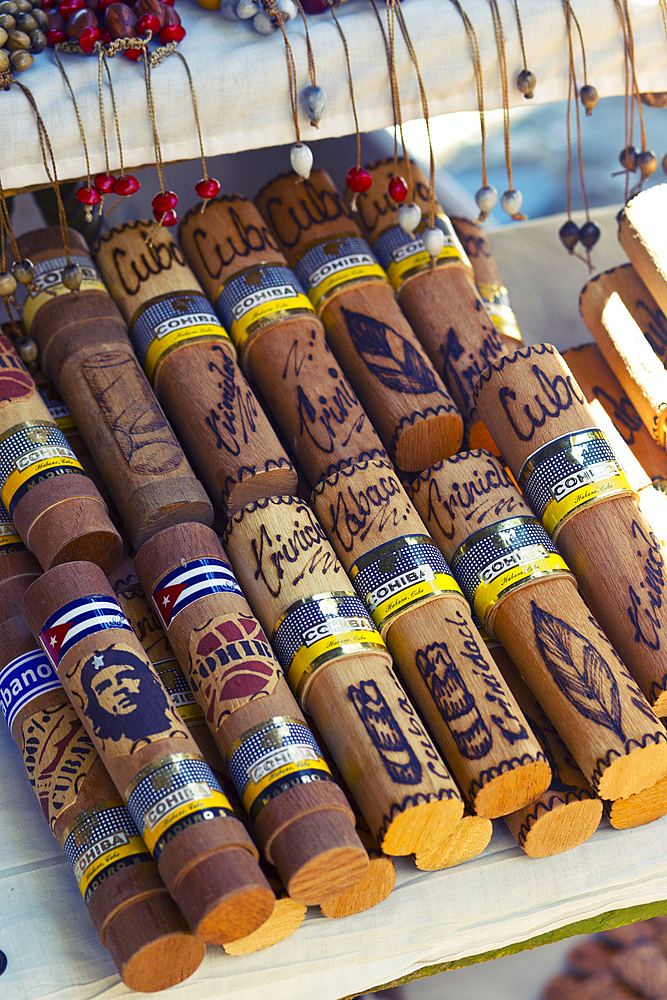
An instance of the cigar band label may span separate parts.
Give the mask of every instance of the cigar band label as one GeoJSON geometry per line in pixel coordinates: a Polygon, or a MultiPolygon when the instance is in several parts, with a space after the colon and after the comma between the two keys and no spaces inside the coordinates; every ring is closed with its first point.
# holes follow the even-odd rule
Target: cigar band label
{"type": "Polygon", "coordinates": [[[213,558],[204,558],[189,561],[166,574],[158,583],[152,595],[152,600],[165,632],[177,614],[192,603],[204,597],[223,592],[230,592],[242,597],[244,596],[230,566],[221,560],[213,558]]]}
{"type": "Polygon", "coordinates": [[[272,642],[276,654],[294,694],[298,698],[311,675],[321,666],[333,659],[348,654],[372,650],[387,651],[382,639],[360,598],[344,592],[328,592],[299,600],[289,607],[279,619],[273,631],[272,642]]]}
{"type": "Polygon", "coordinates": [[[253,822],[261,810],[269,801],[290,788],[316,781],[332,781],[332,776],[313,735],[303,721],[292,717],[274,717],[256,725],[241,735],[229,749],[226,755],[227,770],[248,815],[253,822]]]}
{"type": "Polygon", "coordinates": [[[62,432],[55,424],[41,420],[35,420],[16,425],[8,430],[0,439],[0,498],[12,518],[18,502],[33,488],[42,482],[59,476],[71,474],[86,474],[62,432]]]}
{"type": "Polygon", "coordinates": [[[523,465],[518,480],[519,487],[549,534],[554,537],[566,518],[582,508],[600,500],[625,494],[635,495],[619,461],[601,429],[593,427],[559,437],[531,454],[523,465]]]}
{"type": "Polygon", "coordinates": [[[124,796],[128,810],[153,857],[157,860],[165,846],[182,831],[199,823],[226,816],[235,816],[232,807],[208,764],[202,759],[186,753],[170,755],[145,767],[132,781],[124,796]]]}
{"type": "Polygon", "coordinates": [[[128,811],[120,800],[112,800],[98,804],[83,811],[65,831],[63,850],[76,878],[84,900],[88,903],[93,893],[103,881],[122,869],[152,860],[137,828],[128,811]]]}
{"type": "Polygon", "coordinates": [[[549,536],[537,519],[530,516],[518,516],[493,524],[474,533],[457,549],[452,558],[451,565],[465,595],[482,624],[486,626],[489,613],[500,599],[517,587],[527,582],[555,574],[569,573],[569,567],[557,551],[549,536]]]}
{"type": "Polygon", "coordinates": [[[63,433],[77,431],[77,426],[68,408],[65,403],[52,385],[43,385],[38,387],[39,395],[49,411],[52,419],[56,425],[63,433]]]}
{"type": "Polygon", "coordinates": [[[204,715],[191,690],[178,662],[174,657],[153,663],[153,666],[182,719],[187,725],[205,722],[204,715]]]}
{"type": "Polygon", "coordinates": [[[490,283],[481,283],[477,285],[479,294],[486,307],[490,317],[499,333],[522,343],[522,337],[510,301],[507,289],[502,285],[490,283]]]}
{"type": "Polygon", "coordinates": [[[216,310],[225,328],[229,331],[232,340],[239,353],[253,332],[270,323],[296,315],[313,314],[314,310],[294,273],[285,265],[278,263],[266,263],[251,266],[226,281],[218,291],[216,298],[216,310]]]}
{"type": "Polygon", "coordinates": [[[331,237],[326,237],[311,244],[294,265],[294,271],[315,309],[319,311],[326,303],[334,291],[355,281],[372,279],[386,281],[387,276],[364,239],[352,233],[344,233],[331,237]]]}
{"type": "Polygon", "coordinates": [[[452,575],[444,558],[428,535],[411,535],[389,541],[360,557],[350,568],[349,575],[359,595],[367,607],[376,626],[382,633],[396,616],[407,609],[435,595],[449,593],[461,594],[460,587],[452,575]]]}
{"type": "Polygon", "coordinates": [[[134,634],[133,629],[123,614],[119,605],[114,599],[105,595],[95,595],[76,599],[66,604],[48,618],[40,633],[39,640],[50,661],[57,670],[60,660],[81,640],[99,631],[110,629],[124,629],[134,634]]]}
{"type": "Polygon", "coordinates": [[[41,649],[35,649],[27,652],[9,662],[0,673],[0,707],[10,731],[17,713],[41,695],[62,687],[53,667],[41,649]]]}
{"type": "MultiPolygon", "coordinates": [[[[428,221],[424,218],[414,233],[405,233],[399,225],[394,225],[383,231],[373,245],[373,251],[395,290],[399,291],[405,281],[410,277],[429,269],[431,259],[425,248],[422,235],[428,221]]],[[[471,269],[467,255],[455,232],[449,219],[442,214],[434,219],[434,227],[441,230],[445,237],[445,243],[435,263],[440,264],[457,259],[471,269]]]]}
{"type": "Polygon", "coordinates": [[[152,300],[138,309],[130,324],[130,337],[138,357],[150,382],[154,382],[159,366],[166,356],[176,348],[187,342],[215,339],[230,340],[229,336],[217,317],[207,299],[199,292],[182,291],[167,293],[152,300]]]}
{"type": "Polygon", "coordinates": [[[6,508],[0,503],[0,556],[17,552],[28,551],[17,531],[6,508]]]}
{"type": "Polygon", "coordinates": [[[96,290],[108,293],[99,273],[89,257],[70,255],[69,262],[65,256],[52,258],[35,263],[33,281],[27,286],[19,285],[15,293],[17,304],[22,310],[22,322],[26,333],[28,335],[37,312],[56,296],[74,294],[63,284],[63,272],[69,264],[77,265],[81,268],[83,279],[78,291],[96,290]]]}

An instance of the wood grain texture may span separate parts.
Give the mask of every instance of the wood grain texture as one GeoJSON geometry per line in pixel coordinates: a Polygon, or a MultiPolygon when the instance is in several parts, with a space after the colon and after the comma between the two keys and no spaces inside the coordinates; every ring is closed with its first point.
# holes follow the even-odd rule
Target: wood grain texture
{"type": "Polygon", "coordinates": [[[605,802],[605,814],[611,825],[617,829],[628,829],[650,823],[667,815],[667,778],[663,778],[650,787],[633,795],[610,802],[605,802]]]}
{"type": "MultiPolygon", "coordinates": [[[[662,332],[664,332],[664,314],[667,310],[667,298],[665,280],[667,272],[667,241],[660,225],[660,221],[664,208],[667,195],[667,185],[662,184],[640,193],[630,200],[623,210],[619,220],[618,238],[637,275],[654,299],[660,311],[660,315],[653,313],[662,332]]],[[[667,346],[663,340],[662,349],[655,348],[664,362],[667,346]]]]}
{"type": "Polygon", "coordinates": [[[440,845],[432,849],[413,855],[413,860],[417,868],[424,871],[433,871],[446,869],[469,861],[483,852],[490,841],[493,830],[493,825],[490,819],[479,816],[467,809],[453,833],[440,845]]]}

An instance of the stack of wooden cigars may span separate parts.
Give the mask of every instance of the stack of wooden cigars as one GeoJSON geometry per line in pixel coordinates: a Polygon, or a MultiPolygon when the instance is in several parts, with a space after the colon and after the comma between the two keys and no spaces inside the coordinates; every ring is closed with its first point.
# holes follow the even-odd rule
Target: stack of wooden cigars
{"type": "MultiPolygon", "coordinates": [[[[49,227],[18,239],[36,273],[21,302],[23,327],[39,348],[39,372],[28,373],[7,334],[0,339],[0,704],[45,816],[68,858],[97,931],[129,988],[152,992],[178,983],[197,970],[207,941],[237,955],[268,946],[296,930],[311,904],[332,918],[359,912],[383,900],[395,884],[392,856],[408,855],[425,871],[456,865],[482,852],[501,816],[525,854],[539,858],[572,848],[592,835],[605,812],[614,827],[631,827],[667,814],[667,615],[663,539],[645,495],[666,483],[667,399],[643,367],[633,375],[637,396],[592,346],[571,352],[571,367],[546,343],[525,349],[488,244],[475,224],[436,213],[445,247],[430,259],[419,232],[404,233],[387,187],[392,162],[370,164],[375,183],[351,211],[324,171],[277,176],[256,197],[220,196],[185,215],[177,242],[165,228],[140,220],[106,232],[91,252],[79,234],[49,227]],[[79,263],[85,277],[79,293],[66,290],[61,275],[68,263],[79,263]]],[[[627,268],[589,283],[581,301],[605,331],[638,312],[626,302],[627,268]]],[[[651,334],[667,350],[667,327],[655,289],[646,300],[651,334]]],[[[428,212],[428,187],[415,165],[415,201],[428,212]]],[[[626,208],[624,224],[641,230],[640,196],[626,208]]],[[[644,238],[667,272],[667,248],[644,238]]]]}

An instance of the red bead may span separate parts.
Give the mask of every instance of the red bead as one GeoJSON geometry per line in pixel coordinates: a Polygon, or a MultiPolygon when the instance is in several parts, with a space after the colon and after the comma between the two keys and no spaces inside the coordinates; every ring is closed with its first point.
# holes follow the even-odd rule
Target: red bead
{"type": "Polygon", "coordinates": [[[68,35],[64,32],[57,29],[52,29],[47,32],[47,42],[50,47],[54,47],[58,44],[67,40],[68,40],[68,35]]]}
{"type": "Polygon", "coordinates": [[[85,0],[61,0],[59,7],[59,11],[62,17],[66,20],[77,11],[84,9],[86,7],[85,0]]]}
{"type": "Polygon", "coordinates": [[[95,205],[99,203],[101,199],[100,192],[94,187],[90,188],[88,187],[82,187],[76,191],[76,196],[80,203],[87,205],[95,205]]]}
{"type": "Polygon", "coordinates": [[[399,175],[393,175],[390,179],[388,186],[388,189],[390,196],[395,202],[400,203],[404,202],[407,196],[408,190],[407,184],[403,177],[399,175]]]}
{"type": "Polygon", "coordinates": [[[100,33],[101,37],[100,39],[103,45],[107,45],[113,41],[112,37],[106,29],[100,27],[100,33]]]}
{"type": "Polygon", "coordinates": [[[165,4],[167,6],[173,7],[174,5],[175,0],[161,0],[161,2],[165,4]]]}
{"type": "Polygon", "coordinates": [[[141,57],[142,53],[142,49],[123,49],[123,55],[128,59],[132,61],[137,61],[141,57]]]}
{"type": "Polygon", "coordinates": [[[349,189],[356,193],[362,193],[368,191],[372,185],[373,180],[371,174],[363,168],[359,167],[353,167],[348,170],[346,177],[346,181],[349,189]]]}
{"type": "Polygon", "coordinates": [[[209,200],[216,197],[219,194],[221,185],[215,178],[201,179],[195,186],[195,190],[198,196],[205,200],[209,200]]]}
{"type": "Polygon", "coordinates": [[[144,35],[150,30],[155,37],[160,31],[160,23],[157,17],[152,14],[143,14],[137,22],[136,27],[137,34],[144,35]]]}
{"type": "Polygon", "coordinates": [[[99,28],[90,26],[90,27],[85,28],[79,37],[79,44],[82,50],[85,54],[89,54],[93,52],[94,47],[97,41],[101,41],[101,32],[99,28]]]}
{"type": "Polygon", "coordinates": [[[179,43],[186,35],[186,29],[180,24],[166,25],[160,33],[159,37],[161,44],[167,44],[172,41],[179,43]]]}
{"type": "Polygon", "coordinates": [[[94,184],[97,189],[104,194],[107,194],[113,192],[116,179],[113,175],[105,173],[99,173],[94,178],[94,184]]]}
{"type": "Polygon", "coordinates": [[[153,214],[156,221],[167,227],[172,227],[178,223],[178,217],[176,212],[172,210],[162,212],[154,209],[153,214]]]}
{"type": "Polygon", "coordinates": [[[97,0],[96,8],[97,14],[103,15],[106,9],[115,0],[97,0]]]}
{"type": "Polygon", "coordinates": [[[160,192],[152,199],[152,205],[154,212],[161,214],[167,212],[175,207],[178,201],[178,196],[172,191],[163,191],[165,192],[160,192]]]}
{"type": "Polygon", "coordinates": [[[139,181],[132,175],[126,175],[116,179],[113,186],[113,192],[118,195],[123,196],[127,196],[136,192],[140,187],[139,181]]]}
{"type": "Polygon", "coordinates": [[[42,10],[47,11],[55,6],[56,0],[43,0],[42,5],[42,10]]]}

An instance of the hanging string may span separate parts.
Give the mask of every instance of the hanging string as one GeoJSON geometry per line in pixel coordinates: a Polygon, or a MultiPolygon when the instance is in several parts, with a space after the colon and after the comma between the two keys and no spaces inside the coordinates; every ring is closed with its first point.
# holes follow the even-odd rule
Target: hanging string
{"type": "Polygon", "coordinates": [[[489,0],[493,18],[501,79],[503,114],[503,124],[505,156],[509,187],[503,194],[501,198],[501,205],[514,221],[524,220],[528,218],[520,212],[522,197],[520,192],[513,188],[510,143],[510,126],[508,80],[505,47],[505,40],[500,12],[497,0],[489,0]]]}
{"type": "Polygon", "coordinates": [[[148,55],[147,43],[150,41],[151,34],[150,30],[146,36],[146,43],[143,48],[143,54],[145,81],[149,113],[152,128],[154,148],[156,160],[156,165],[161,193],[165,192],[162,157],[156,119],[154,97],[151,76],[151,62],[148,55]]]}
{"type": "Polygon", "coordinates": [[[629,141],[627,135],[628,129],[626,124],[626,146],[620,155],[621,163],[626,171],[626,201],[640,190],[645,180],[657,170],[657,159],[654,153],[647,149],[646,133],[641,98],[636,73],[633,32],[627,0],[623,0],[623,8],[619,0],[613,0],[621,23],[624,41],[626,66],[626,109],[629,102],[630,114],[629,141]],[[642,150],[638,153],[632,145],[632,137],[635,104],[636,105],[640,124],[642,150]],[[640,178],[631,190],[628,190],[628,178],[627,171],[633,171],[639,167],[640,178]],[[632,80],[631,86],[627,84],[628,72],[628,61],[632,80]],[[631,88],[631,93],[628,99],[628,92],[631,88]]]}
{"type": "Polygon", "coordinates": [[[313,50],[306,15],[302,5],[301,0],[294,0],[303,22],[306,41],[307,54],[310,82],[313,87],[317,87],[316,74],[316,70],[313,50]]]}
{"type": "Polygon", "coordinates": [[[384,45],[388,68],[388,72],[390,81],[390,95],[392,107],[393,133],[394,144],[393,153],[393,162],[394,172],[398,173],[398,128],[396,98],[391,63],[391,55],[386,32],[378,9],[375,0],[370,0],[378,23],[384,45]]]}
{"type": "Polygon", "coordinates": [[[345,56],[348,79],[350,98],[354,118],[356,137],[356,164],[358,170],[361,166],[361,146],[359,125],[356,106],[349,51],[347,40],[341,26],[335,11],[335,7],[331,5],[330,9],[331,15],[335,23],[342,42],[345,56]]]}
{"type": "Polygon", "coordinates": [[[85,158],[87,186],[89,190],[91,186],[90,166],[88,148],[80,112],[77,100],[67,73],[60,58],[59,47],[57,44],[54,49],[54,54],[59,68],[63,77],[72,100],[79,129],[85,158]]]}
{"type": "Polygon", "coordinates": [[[386,0],[387,16],[387,29],[389,49],[389,65],[391,86],[394,99],[403,155],[404,166],[406,174],[407,188],[407,207],[411,207],[414,200],[414,184],[410,160],[404,135],[395,57],[395,20],[396,0],[386,0]]]}
{"type": "Polygon", "coordinates": [[[521,51],[522,55],[523,69],[519,74],[516,81],[517,89],[523,94],[526,99],[532,99],[534,95],[534,90],[537,82],[535,76],[527,67],[527,63],[522,25],[518,2],[518,0],[514,0],[514,6],[521,51]]]}

